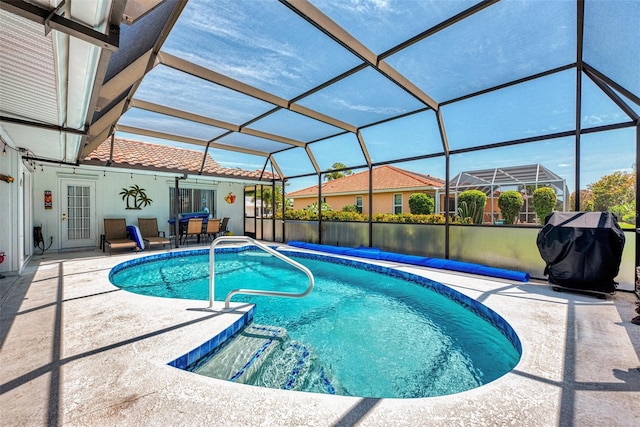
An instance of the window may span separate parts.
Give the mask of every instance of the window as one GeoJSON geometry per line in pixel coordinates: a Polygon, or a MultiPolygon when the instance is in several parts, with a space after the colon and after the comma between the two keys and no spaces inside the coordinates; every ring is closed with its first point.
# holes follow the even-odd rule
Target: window
{"type": "MultiPolygon", "coordinates": [[[[215,195],[215,190],[211,190],[188,188],[179,188],[179,201],[178,212],[198,212],[207,209],[214,218],[216,216],[215,195]]],[[[174,200],[175,188],[171,187],[170,192],[169,215],[172,218],[174,210],[174,200]]]]}
{"type": "Polygon", "coordinates": [[[393,205],[394,211],[393,209],[394,214],[401,214],[402,212],[402,194],[394,194],[393,199],[393,205]]]}
{"type": "Polygon", "coordinates": [[[363,209],[363,197],[361,196],[356,196],[355,204],[358,213],[362,213],[363,209]]]}

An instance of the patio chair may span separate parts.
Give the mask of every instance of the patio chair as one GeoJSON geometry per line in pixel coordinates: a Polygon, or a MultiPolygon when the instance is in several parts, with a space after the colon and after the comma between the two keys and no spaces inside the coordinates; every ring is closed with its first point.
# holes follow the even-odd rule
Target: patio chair
{"type": "Polygon", "coordinates": [[[111,257],[111,249],[132,248],[137,252],[138,246],[135,241],[127,237],[126,220],[123,218],[104,218],[104,231],[105,235],[104,242],[109,248],[109,254],[111,257]]]}
{"type": "Polygon", "coordinates": [[[217,235],[220,231],[221,221],[220,219],[209,219],[207,223],[206,229],[205,233],[208,238],[208,240],[214,240],[217,235]]]}
{"type": "Polygon", "coordinates": [[[230,219],[229,217],[224,217],[221,222],[220,227],[219,234],[225,236],[223,235],[227,235],[229,231],[228,228],[228,223],[230,219]]]}
{"type": "Polygon", "coordinates": [[[189,218],[186,231],[184,235],[184,242],[188,245],[188,240],[190,236],[196,236],[199,243],[200,237],[203,233],[203,218],[189,218]]]}
{"type": "Polygon", "coordinates": [[[169,244],[171,250],[171,240],[165,237],[164,231],[160,232],[158,229],[157,218],[138,218],[138,226],[143,240],[150,248],[155,245],[162,245],[166,247],[166,244],[169,244]]]}

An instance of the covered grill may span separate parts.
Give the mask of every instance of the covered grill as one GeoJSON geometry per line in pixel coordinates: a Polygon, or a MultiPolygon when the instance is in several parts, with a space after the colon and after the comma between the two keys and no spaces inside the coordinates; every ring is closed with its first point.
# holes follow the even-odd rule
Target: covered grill
{"type": "Polygon", "coordinates": [[[537,245],[540,253],[546,264],[545,272],[551,285],[578,290],[613,293],[617,285],[614,279],[618,274],[625,241],[625,237],[614,215],[609,212],[554,212],[546,218],[545,225],[539,233],[537,239],[537,245]]]}

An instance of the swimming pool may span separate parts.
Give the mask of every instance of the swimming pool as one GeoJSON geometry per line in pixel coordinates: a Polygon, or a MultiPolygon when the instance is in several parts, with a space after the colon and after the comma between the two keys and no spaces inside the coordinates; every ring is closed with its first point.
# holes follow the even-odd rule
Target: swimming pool
{"type": "MultiPolygon", "coordinates": [[[[299,390],[371,397],[413,398],[444,395],[468,390],[490,382],[509,372],[519,362],[521,350],[520,343],[514,331],[502,318],[485,306],[441,284],[419,276],[385,267],[327,256],[282,251],[307,267],[314,273],[316,284],[311,294],[301,299],[240,295],[232,297],[234,302],[244,301],[256,304],[254,322],[267,328],[283,328],[287,338],[277,342],[284,351],[297,352],[298,362],[306,363],[307,379],[293,378],[295,387],[279,387],[299,390]]],[[[138,259],[116,266],[110,273],[111,282],[122,289],[150,296],[209,300],[208,254],[206,250],[166,253],[138,259]]],[[[216,248],[216,301],[222,301],[228,292],[239,287],[294,292],[304,291],[308,283],[305,275],[282,261],[248,247],[216,248]]],[[[273,386],[263,378],[279,366],[267,365],[254,385],[273,386]]]]}

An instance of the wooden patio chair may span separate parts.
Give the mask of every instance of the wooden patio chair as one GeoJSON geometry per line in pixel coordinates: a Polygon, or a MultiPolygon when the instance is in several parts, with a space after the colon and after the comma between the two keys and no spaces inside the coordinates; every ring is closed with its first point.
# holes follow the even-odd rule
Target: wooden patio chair
{"type": "Polygon", "coordinates": [[[207,223],[207,227],[206,228],[205,233],[208,238],[208,240],[214,240],[217,235],[220,231],[221,219],[209,219],[207,223]]]}
{"type": "Polygon", "coordinates": [[[166,247],[166,244],[169,244],[171,250],[171,240],[165,237],[164,231],[160,232],[158,229],[157,218],[138,218],[138,225],[143,240],[150,248],[155,245],[162,245],[166,247]]]}
{"type": "Polygon", "coordinates": [[[138,246],[134,240],[127,238],[126,221],[124,218],[105,218],[104,221],[105,245],[109,245],[109,255],[111,256],[111,249],[132,248],[137,252],[138,246]]]}
{"type": "Polygon", "coordinates": [[[228,234],[228,223],[230,219],[229,217],[223,217],[220,226],[219,234],[224,236],[228,234]]]}
{"type": "Polygon", "coordinates": [[[196,236],[199,242],[200,237],[203,233],[203,218],[189,218],[186,231],[184,235],[184,242],[188,245],[188,240],[190,236],[196,236]]]}

